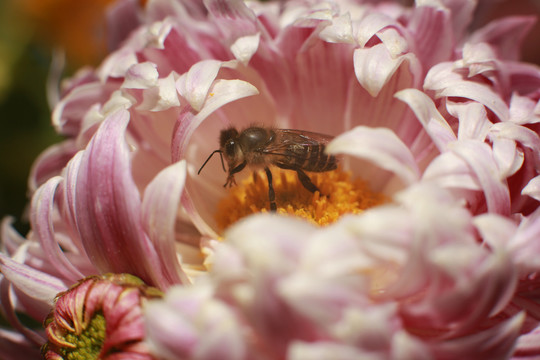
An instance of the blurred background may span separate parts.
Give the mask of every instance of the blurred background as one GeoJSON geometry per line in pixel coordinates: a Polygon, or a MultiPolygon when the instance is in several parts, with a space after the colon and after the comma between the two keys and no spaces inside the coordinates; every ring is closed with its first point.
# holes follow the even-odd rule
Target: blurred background
{"type": "Polygon", "coordinates": [[[7,215],[16,217],[16,227],[24,233],[27,228],[25,213],[27,201],[27,178],[31,165],[39,153],[49,145],[61,140],[60,136],[56,135],[50,121],[51,110],[47,102],[46,85],[53,52],[64,53],[66,62],[65,72],[67,76],[81,66],[96,66],[107,53],[106,40],[105,7],[114,0],[0,0],[0,219],[7,215]]]}
{"type": "MultiPolygon", "coordinates": [[[[32,163],[39,153],[49,145],[61,140],[50,124],[50,109],[47,102],[46,83],[53,53],[62,49],[66,55],[66,75],[83,66],[96,66],[107,53],[105,10],[114,0],[0,0],[0,219],[7,215],[14,216],[16,220],[15,225],[24,235],[28,228],[26,223],[25,210],[27,202],[27,178],[32,163]]],[[[479,17],[473,27],[479,27],[493,18],[514,14],[540,15],[540,0],[510,0],[506,1],[484,0],[481,7],[483,16],[479,17]]],[[[536,25],[523,49],[523,57],[526,61],[540,64],[540,26],[536,25]]]]}

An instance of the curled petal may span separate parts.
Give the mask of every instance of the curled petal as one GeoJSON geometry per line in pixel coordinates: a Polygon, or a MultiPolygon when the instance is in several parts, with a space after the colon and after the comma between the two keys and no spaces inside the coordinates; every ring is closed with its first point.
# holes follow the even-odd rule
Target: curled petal
{"type": "Polygon", "coordinates": [[[56,294],[66,289],[66,285],[61,280],[57,278],[39,271],[33,268],[17,262],[1,253],[0,254],[0,270],[5,277],[18,289],[28,296],[41,302],[45,303],[51,307],[54,302],[56,294]]]}
{"type": "Polygon", "coordinates": [[[497,92],[491,87],[487,85],[471,81],[463,80],[461,76],[453,71],[453,65],[450,63],[441,63],[432,67],[426,76],[424,83],[424,89],[436,91],[437,98],[442,97],[448,97],[467,98],[479,102],[491,110],[502,121],[507,121],[510,117],[508,107],[505,102],[497,92]]]}
{"type": "Polygon", "coordinates": [[[172,287],[163,301],[151,301],[145,308],[147,339],[150,349],[162,359],[168,359],[172,360],[185,358],[205,360],[218,359],[228,360],[245,359],[247,342],[243,339],[244,331],[234,312],[224,303],[212,297],[212,290],[203,284],[197,286],[189,287],[172,287]]]}
{"type": "Polygon", "coordinates": [[[242,64],[247,65],[252,56],[254,55],[258,48],[260,40],[260,32],[254,35],[250,35],[238,38],[231,46],[231,51],[234,55],[236,59],[240,61],[242,64]]]}
{"type": "Polygon", "coordinates": [[[77,177],[69,179],[77,183],[66,185],[75,187],[75,202],[74,215],[79,233],[89,257],[101,271],[125,272],[135,274],[149,282],[165,285],[161,275],[163,269],[152,245],[142,229],[140,195],[131,175],[131,167],[129,150],[124,137],[124,132],[129,120],[129,113],[124,110],[118,110],[110,115],[103,123],[83,154],[78,167],[77,177]]]}
{"type": "Polygon", "coordinates": [[[29,185],[28,183],[29,191],[32,193],[41,185],[50,178],[57,175],[60,175],[61,170],[66,166],[70,159],[74,156],[77,151],[75,141],[71,140],[67,140],[65,141],[50,147],[41,154],[39,156],[33,164],[29,177],[29,185]]]}
{"type": "Polygon", "coordinates": [[[53,221],[54,199],[55,193],[62,179],[59,177],[54,177],[38,189],[34,195],[32,201],[31,222],[36,235],[40,242],[42,247],[51,263],[59,272],[63,276],[67,279],[74,281],[83,277],[83,275],[68,259],[65,253],[61,248],[55,237],[53,221]]]}
{"type": "Polygon", "coordinates": [[[428,133],[440,151],[443,151],[449,143],[456,140],[456,136],[446,120],[439,112],[436,108],[432,100],[424,93],[416,89],[406,89],[396,93],[395,97],[409,105],[424,128],[428,133]]]}
{"type": "Polygon", "coordinates": [[[523,195],[527,195],[539,201],[540,201],[540,176],[536,176],[527,183],[527,184],[522,190],[521,194],[523,195]]]}
{"type": "Polygon", "coordinates": [[[359,48],[354,51],[354,67],[356,76],[361,85],[368,91],[371,96],[376,97],[384,86],[395,73],[402,64],[407,63],[411,69],[413,74],[419,74],[419,64],[417,58],[411,53],[394,57],[390,53],[385,44],[378,44],[370,48],[359,48]]]}
{"type": "Polygon", "coordinates": [[[470,167],[477,179],[485,195],[487,204],[488,211],[506,215],[510,213],[510,196],[508,188],[500,179],[499,174],[499,170],[493,158],[492,153],[487,144],[474,141],[460,141],[451,145],[451,149],[454,153],[461,157],[470,167]]]}
{"type": "Polygon", "coordinates": [[[393,172],[402,179],[405,183],[410,184],[418,180],[420,176],[420,172],[412,154],[408,148],[391,130],[384,128],[378,128],[376,129],[360,126],[337,137],[328,145],[327,149],[328,153],[335,154],[346,154],[360,157],[371,161],[379,167],[393,172]]]}
{"type": "Polygon", "coordinates": [[[125,76],[124,83],[122,84],[122,88],[131,89],[144,89],[158,85],[158,79],[159,75],[157,69],[157,65],[148,61],[143,63],[139,63],[134,65],[129,68],[125,76]]]}
{"type": "Polygon", "coordinates": [[[433,345],[433,352],[436,357],[456,359],[469,357],[478,359],[482,358],[487,359],[499,359],[501,360],[508,359],[512,353],[522,325],[525,319],[525,313],[520,313],[494,327],[475,334],[438,343],[433,345]]]}
{"type": "Polygon", "coordinates": [[[517,341],[516,348],[513,354],[513,359],[533,359],[540,354],[540,327],[536,327],[534,330],[520,336],[517,341]]]}
{"type": "Polygon", "coordinates": [[[246,97],[258,94],[258,90],[252,85],[244,81],[238,80],[216,80],[210,89],[209,95],[205,102],[201,111],[195,114],[193,109],[186,107],[177,120],[177,126],[174,133],[172,143],[172,153],[173,161],[177,161],[184,158],[186,149],[190,139],[193,133],[203,120],[207,118],[210,114],[222,106],[230,102],[246,97]]]}
{"type": "Polygon", "coordinates": [[[222,62],[215,60],[203,60],[193,65],[186,74],[183,74],[178,80],[176,85],[179,93],[188,101],[191,107],[197,111],[200,111],[208,96],[209,91],[222,65],[222,62]]]}
{"type": "Polygon", "coordinates": [[[147,233],[154,244],[163,262],[167,277],[170,283],[190,283],[178,262],[175,246],[175,227],[180,199],[185,184],[186,172],[186,161],[181,161],[166,168],[159,173],[147,187],[145,191],[142,206],[142,219],[147,233]]]}
{"type": "Polygon", "coordinates": [[[143,91],[143,100],[141,104],[137,106],[137,110],[163,111],[173,107],[179,106],[180,104],[175,82],[175,76],[172,72],[169,76],[157,80],[157,86],[147,89],[143,91]]]}
{"type": "Polygon", "coordinates": [[[350,14],[347,13],[336,18],[332,19],[332,23],[324,28],[319,34],[322,39],[328,42],[337,43],[354,43],[353,31],[350,14]]]}

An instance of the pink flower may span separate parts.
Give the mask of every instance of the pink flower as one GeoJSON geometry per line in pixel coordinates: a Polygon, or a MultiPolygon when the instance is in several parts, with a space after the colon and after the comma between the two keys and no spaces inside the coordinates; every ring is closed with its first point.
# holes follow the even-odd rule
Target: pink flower
{"type": "MultiPolygon", "coordinates": [[[[130,273],[169,293],[164,301],[148,306],[149,343],[158,356],[195,358],[276,358],[514,358],[539,356],[538,259],[540,139],[538,135],[540,68],[517,61],[520,42],[533,20],[525,16],[502,19],[470,34],[465,31],[473,17],[476,2],[464,0],[424,1],[409,9],[394,3],[298,1],[245,3],[239,0],[208,0],[203,3],[157,0],[148,2],[136,28],[96,70],[82,70],[64,85],[53,113],[53,123],[68,140],[46,151],[36,162],[30,178],[32,231],[24,238],[14,231],[8,218],[2,225],[3,252],[0,256],[3,295],[0,301],[12,324],[34,344],[43,344],[42,334],[29,331],[12,315],[14,308],[41,320],[52,306],[55,295],[85,276],[110,272],[130,273]],[[354,178],[363,178],[371,190],[360,196],[386,199],[385,206],[361,207],[363,198],[340,196],[356,192],[359,186],[344,175],[339,181],[353,187],[344,192],[328,174],[322,174],[321,195],[309,195],[308,201],[321,216],[335,220],[334,208],[348,203],[355,213],[324,229],[285,217],[255,216],[222,232],[219,217],[237,210],[226,202],[238,188],[250,195],[239,199],[242,208],[256,208],[255,199],[267,204],[268,197],[256,175],[228,193],[222,186],[227,177],[218,160],[212,159],[198,176],[197,171],[218,144],[220,130],[232,126],[242,129],[253,124],[311,131],[336,137],[326,148],[354,178]]],[[[118,32],[122,17],[134,13],[128,0],[111,15],[112,28],[118,32]]],[[[275,176],[275,187],[287,188],[287,175],[275,176]]],[[[293,201],[306,189],[292,187],[293,201]]]]}
{"type": "Polygon", "coordinates": [[[245,359],[280,358],[303,359],[388,359],[475,358],[504,359],[511,354],[526,316],[508,305],[516,290],[518,278],[510,253],[502,249],[493,250],[478,245],[474,218],[448,193],[435,186],[424,184],[411,187],[396,197],[396,203],[368,210],[363,216],[348,216],[336,224],[320,229],[296,220],[265,216],[255,217],[239,223],[226,234],[227,243],[217,244],[212,270],[192,286],[171,289],[163,301],[154,301],[146,308],[148,337],[151,349],[168,359],[180,358],[209,359],[220,350],[223,358],[245,359]],[[212,315],[219,308],[219,314],[212,315]]]}
{"type": "Polygon", "coordinates": [[[109,274],[99,277],[95,276],[84,279],[66,291],[59,294],[53,310],[45,322],[48,341],[43,348],[42,353],[45,359],[70,359],[74,358],[97,359],[154,359],[142,342],[144,334],[144,322],[142,318],[142,307],[147,299],[161,297],[159,290],[147,287],[139,279],[127,274],[109,274]]]}

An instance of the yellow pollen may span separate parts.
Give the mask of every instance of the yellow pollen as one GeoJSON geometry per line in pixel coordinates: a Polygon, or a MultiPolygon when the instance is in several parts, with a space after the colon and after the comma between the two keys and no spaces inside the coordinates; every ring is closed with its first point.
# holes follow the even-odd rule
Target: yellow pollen
{"type": "MultiPolygon", "coordinates": [[[[367,183],[363,179],[350,180],[352,174],[339,169],[332,171],[320,173],[307,173],[311,180],[320,190],[313,193],[303,187],[298,179],[295,171],[273,168],[272,172],[277,208],[276,213],[296,216],[304,218],[317,225],[326,225],[334,222],[343,214],[357,214],[364,210],[387,202],[387,196],[371,191],[367,183]]],[[[259,171],[254,173],[240,184],[232,188],[227,196],[219,202],[216,217],[217,224],[220,230],[225,229],[243,217],[260,212],[269,212],[268,180],[264,171],[259,171]]]]}

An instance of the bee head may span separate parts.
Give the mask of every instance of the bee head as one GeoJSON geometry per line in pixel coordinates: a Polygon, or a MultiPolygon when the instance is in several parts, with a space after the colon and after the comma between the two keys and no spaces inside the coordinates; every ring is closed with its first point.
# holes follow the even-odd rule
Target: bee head
{"type": "Polygon", "coordinates": [[[229,128],[221,131],[220,138],[220,148],[230,166],[236,164],[241,156],[241,148],[239,145],[238,139],[239,133],[237,129],[233,128],[229,128]]]}

